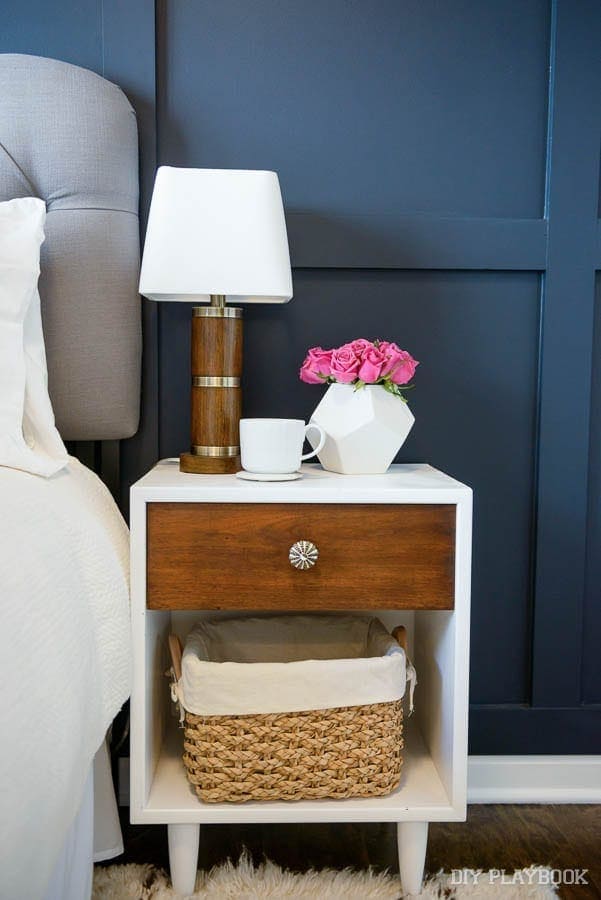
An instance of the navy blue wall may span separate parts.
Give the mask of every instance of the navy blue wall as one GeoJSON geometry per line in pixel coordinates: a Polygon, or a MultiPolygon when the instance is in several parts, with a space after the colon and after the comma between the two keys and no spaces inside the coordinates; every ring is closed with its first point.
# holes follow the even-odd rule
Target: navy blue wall
{"type": "MultiPolygon", "coordinates": [[[[395,339],[422,360],[410,402],[418,421],[398,459],[429,461],[471,484],[475,491],[471,752],[599,752],[601,745],[601,553],[601,329],[596,272],[601,266],[599,179],[601,136],[601,6],[592,0],[459,0],[449,5],[432,0],[186,0],[148,0],[58,3],[41,19],[46,4],[11,0],[3,6],[0,50],[42,53],[91,67],[122,84],[140,113],[145,205],[154,164],[277,169],[282,183],[293,259],[295,298],[288,306],[249,309],[245,318],[246,414],[308,417],[321,391],[299,383],[295,372],[307,346],[335,344],[360,335],[395,339]]],[[[189,310],[181,305],[146,311],[145,417],[140,437],[123,447],[126,480],[159,455],[176,455],[188,442],[189,310]]]]}

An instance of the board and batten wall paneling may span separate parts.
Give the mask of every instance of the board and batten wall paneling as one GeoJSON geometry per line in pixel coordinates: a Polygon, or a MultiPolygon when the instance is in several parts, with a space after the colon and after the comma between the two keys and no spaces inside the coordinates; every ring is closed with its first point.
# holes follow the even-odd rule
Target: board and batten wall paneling
{"type": "MultiPolygon", "coordinates": [[[[601,333],[599,280],[595,305],[595,271],[601,269],[600,170],[601,8],[594,0],[462,0],[449,6],[430,0],[375,0],[371,2],[300,0],[132,0],[88,0],[55,4],[9,0],[3,5],[0,50],[55,56],[93,69],[122,85],[137,111],[141,135],[142,217],[149,201],[154,164],[276,169],[282,182],[294,272],[295,298],[288,306],[249,308],[246,312],[246,414],[309,416],[321,391],[299,383],[295,372],[308,345],[337,343],[360,334],[396,338],[422,361],[411,400],[417,423],[398,459],[426,459],[475,486],[471,753],[595,753],[601,744],[600,594],[601,590],[601,333]]],[[[176,454],[188,444],[189,307],[145,307],[145,366],[141,436],[121,445],[122,498],[130,481],[160,455],[176,454]]]]}
{"type": "Polygon", "coordinates": [[[585,704],[601,704],[601,654],[600,650],[601,636],[601,275],[596,272],[596,287],[591,400],[591,422],[589,464],[589,504],[588,508],[585,601],[583,616],[582,683],[581,701],[585,704]]]}
{"type": "MultiPolygon", "coordinates": [[[[462,2],[450,8],[433,2],[328,3],[225,0],[220,2],[162,0],[158,38],[159,71],[158,152],[161,164],[277,169],[283,187],[294,272],[295,298],[288,307],[247,310],[245,414],[309,416],[319,392],[297,382],[296,371],[307,345],[335,344],[359,334],[396,337],[422,360],[411,401],[418,421],[398,459],[428,459],[475,486],[472,678],[472,752],[589,751],[601,736],[601,717],[593,705],[581,706],[572,686],[592,672],[581,628],[585,608],[584,577],[587,462],[590,347],[560,376],[553,355],[563,327],[571,342],[590,332],[591,240],[599,258],[599,233],[584,207],[587,191],[598,197],[597,175],[591,174],[596,108],[591,98],[601,85],[596,65],[582,99],[575,98],[591,56],[601,14],[593,3],[462,2]],[[558,481],[557,463],[571,439],[576,447],[576,468],[558,481]],[[587,164],[569,203],[570,152],[581,142],[575,158],[587,164]],[[558,667],[552,622],[565,624],[567,653],[558,667]],[[563,535],[552,519],[554,503],[565,505],[571,533],[563,535]],[[570,264],[561,247],[564,237],[585,247],[570,264]],[[573,673],[554,696],[552,690],[566,664],[573,673]],[[565,552],[572,570],[552,576],[565,552]],[[569,736],[556,734],[562,720],[570,729],[569,736]],[[568,307],[567,284],[577,293],[568,307]],[[579,396],[570,408],[570,389],[579,396]]],[[[188,308],[161,309],[161,453],[176,454],[188,441],[188,308]]],[[[599,585],[589,562],[588,583],[599,585]]]]}
{"type": "Polygon", "coordinates": [[[532,699],[534,706],[571,707],[581,703],[583,616],[585,584],[590,409],[601,132],[598,98],[601,81],[601,6],[595,1],[574,3],[558,2],[553,8],[550,89],[552,100],[549,114],[546,203],[549,231],[543,300],[538,481],[538,504],[533,645],[532,699]],[[571,663],[563,672],[557,661],[561,658],[571,663]],[[567,371],[558,361],[569,360],[567,371]]]}
{"type": "Polygon", "coordinates": [[[0,6],[0,53],[21,53],[54,58],[87,68],[102,75],[103,53],[103,0],[73,0],[63,3],[49,3],[45,0],[4,0],[0,6]]]}
{"type": "Polygon", "coordinates": [[[544,0],[505,0],[491,3],[469,0],[444,5],[435,0],[376,0],[366,3],[337,0],[219,0],[162,0],[164,33],[158,35],[164,75],[159,125],[160,162],[221,167],[274,168],[280,176],[288,212],[301,211],[314,215],[351,217],[412,212],[476,217],[539,218],[543,212],[549,22],[549,7],[544,0]]]}

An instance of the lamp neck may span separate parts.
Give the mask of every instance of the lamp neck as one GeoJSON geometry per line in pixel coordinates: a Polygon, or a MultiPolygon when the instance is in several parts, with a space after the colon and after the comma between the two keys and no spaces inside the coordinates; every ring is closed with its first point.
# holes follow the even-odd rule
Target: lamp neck
{"type": "Polygon", "coordinates": [[[225,295],[221,294],[210,294],[210,304],[212,307],[221,308],[225,307],[226,303],[226,299],[225,295]]]}

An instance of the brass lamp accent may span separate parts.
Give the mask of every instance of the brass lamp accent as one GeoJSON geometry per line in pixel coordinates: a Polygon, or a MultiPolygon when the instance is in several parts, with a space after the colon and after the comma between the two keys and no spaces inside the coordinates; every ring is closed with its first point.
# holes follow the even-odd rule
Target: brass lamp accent
{"type": "Polygon", "coordinates": [[[149,216],[140,280],[140,292],[152,300],[209,302],[209,306],[193,306],[191,328],[191,449],[180,454],[180,470],[191,474],[232,473],[240,469],[239,425],[242,409],[242,308],[227,305],[227,299],[235,303],[285,303],[292,297],[292,283],[284,212],[277,175],[273,172],[196,169],[161,167],[157,172],[149,216]]]}

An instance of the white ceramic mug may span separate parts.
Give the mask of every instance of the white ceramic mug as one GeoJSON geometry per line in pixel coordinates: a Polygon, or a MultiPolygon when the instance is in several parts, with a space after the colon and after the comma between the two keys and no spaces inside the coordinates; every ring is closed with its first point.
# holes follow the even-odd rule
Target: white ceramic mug
{"type": "Polygon", "coordinates": [[[301,462],[314,456],[321,450],[327,438],[322,428],[314,423],[305,424],[304,420],[290,419],[250,418],[240,420],[240,441],[242,465],[245,470],[257,474],[287,474],[295,472],[300,468],[301,462]],[[303,442],[309,429],[314,429],[320,433],[319,445],[311,452],[302,455],[303,442]]]}

